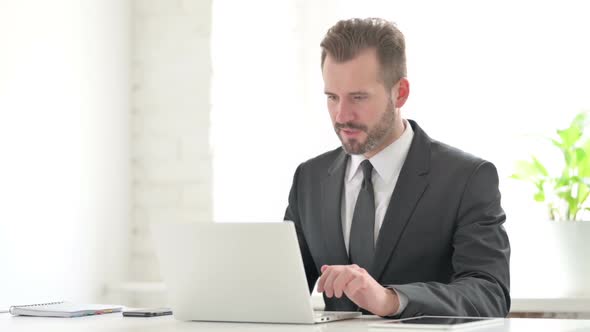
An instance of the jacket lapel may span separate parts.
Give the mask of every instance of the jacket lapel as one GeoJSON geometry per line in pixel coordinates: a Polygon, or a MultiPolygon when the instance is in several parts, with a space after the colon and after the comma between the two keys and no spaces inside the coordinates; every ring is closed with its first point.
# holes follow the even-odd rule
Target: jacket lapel
{"type": "Polygon", "coordinates": [[[390,257],[395,249],[404,230],[413,212],[415,207],[428,185],[428,179],[427,175],[429,170],[430,156],[430,139],[413,120],[408,120],[412,126],[414,133],[412,144],[400,173],[398,180],[390,200],[378,237],[375,250],[375,258],[370,273],[376,280],[379,280],[390,257]]]}
{"type": "Polygon", "coordinates": [[[342,150],[333,163],[328,171],[328,176],[321,182],[322,193],[321,197],[322,217],[321,221],[322,227],[322,232],[326,249],[327,264],[332,265],[343,265],[350,264],[344,243],[341,216],[341,204],[343,184],[346,165],[348,158],[347,154],[342,150]]]}

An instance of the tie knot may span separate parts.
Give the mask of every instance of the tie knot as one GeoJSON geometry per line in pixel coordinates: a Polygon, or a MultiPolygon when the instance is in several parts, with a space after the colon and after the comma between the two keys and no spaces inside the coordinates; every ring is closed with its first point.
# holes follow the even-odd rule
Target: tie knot
{"type": "Polygon", "coordinates": [[[367,159],[360,163],[363,171],[363,177],[364,175],[363,182],[363,187],[366,187],[367,184],[372,182],[372,173],[373,167],[371,163],[368,159],[367,159]]]}

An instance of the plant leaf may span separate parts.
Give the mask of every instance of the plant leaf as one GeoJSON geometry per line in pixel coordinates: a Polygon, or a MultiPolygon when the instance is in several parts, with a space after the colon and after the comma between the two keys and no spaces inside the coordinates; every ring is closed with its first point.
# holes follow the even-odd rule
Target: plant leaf
{"type": "Polygon", "coordinates": [[[583,164],[585,160],[587,157],[587,152],[583,149],[585,148],[577,147],[579,148],[575,148],[574,153],[575,158],[575,162],[573,166],[577,167],[582,164],[583,164]]]}
{"type": "Polygon", "coordinates": [[[580,127],[572,124],[573,125],[568,128],[563,130],[557,130],[557,133],[560,137],[562,141],[562,149],[568,150],[575,145],[575,143],[579,140],[583,133],[580,127]]]}
{"type": "Polygon", "coordinates": [[[567,175],[569,174],[562,174],[562,176],[556,180],[554,188],[557,190],[555,191],[560,191],[565,190],[564,187],[569,187],[571,182],[572,178],[567,175]]]}
{"type": "Polygon", "coordinates": [[[512,177],[512,178],[526,181],[534,183],[538,181],[536,180],[543,175],[535,164],[534,162],[526,161],[518,161],[516,164],[516,170],[512,177]]]}
{"type": "Polygon", "coordinates": [[[582,146],[581,150],[583,150],[585,154],[585,155],[584,159],[578,162],[578,175],[582,177],[590,177],[590,139],[588,139],[582,146]]]}
{"type": "Polygon", "coordinates": [[[557,140],[553,139],[551,139],[551,141],[555,146],[561,150],[562,148],[562,143],[557,140]]]}
{"type": "Polygon", "coordinates": [[[534,156],[532,156],[533,161],[533,165],[538,172],[545,177],[549,175],[547,170],[543,164],[534,156]]]}
{"type": "Polygon", "coordinates": [[[588,119],[590,119],[589,114],[590,113],[584,111],[577,114],[572,121],[570,125],[570,127],[579,127],[582,132],[588,123],[588,119]]]}

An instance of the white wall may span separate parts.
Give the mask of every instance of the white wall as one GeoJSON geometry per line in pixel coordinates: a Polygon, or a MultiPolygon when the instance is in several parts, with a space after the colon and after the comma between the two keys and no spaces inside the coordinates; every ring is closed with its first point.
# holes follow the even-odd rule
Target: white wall
{"type": "Polygon", "coordinates": [[[288,1],[254,0],[243,2],[215,0],[212,39],[213,50],[212,141],[214,156],[214,218],[220,221],[279,221],[283,217],[293,173],[299,163],[339,146],[327,113],[320,68],[320,42],[329,27],[340,19],[355,17],[382,17],[396,22],[406,37],[411,95],[401,112],[404,117],[415,119],[431,137],[490,160],[498,167],[503,203],[508,219],[506,224],[513,241],[512,279],[513,293],[523,297],[538,294],[560,295],[560,288],[547,289],[547,284],[561,282],[554,271],[529,273],[543,260],[552,258],[529,249],[530,239],[549,244],[550,234],[539,231],[538,223],[548,218],[544,206],[534,203],[532,187],[508,178],[514,171],[516,160],[528,158],[530,154],[540,155],[552,170],[559,167],[561,155],[534,135],[549,135],[569,124],[575,113],[590,109],[590,81],[589,4],[583,1],[412,1],[298,0],[288,1]],[[266,8],[244,16],[250,8],[266,8]],[[532,229],[536,236],[529,237],[532,229]]]}
{"type": "MultiPolygon", "coordinates": [[[[211,1],[170,1],[166,0],[146,1],[133,1],[132,104],[132,134],[133,210],[131,272],[130,281],[160,281],[159,271],[149,233],[149,222],[192,221],[208,221],[212,220],[211,175],[211,153],[209,148],[210,80],[211,76],[210,47],[211,1]]],[[[140,305],[145,305],[161,299],[148,299],[144,297],[133,300],[140,305]]]]}
{"type": "MultiPolygon", "coordinates": [[[[538,133],[566,123],[575,111],[590,107],[587,59],[590,52],[582,36],[589,29],[582,4],[569,1],[558,10],[546,4],[497,2],[470,6],[466,1],[437,2],[415,5],[403,2],[295,1],[194,1],[188,0],[84,1],[62,0],[50,2],[28,0],[0,3],[0,203],[0,261],[5,262],[0,273],[0,304],[70,298],[94,298],[100,295],[104,282],[159,281],[158,267],[150,241],[148,223],[154,221],[277,221],[282,218],[293,171],[299,162],[338,145],[325,111],[319,67],[319,42],[326,29],[340,18],[355,16],[383,16],[398,22],[407,37],[412,96],[404,112],[408,117],[417,119],[434,137],[488,158],[499,166],[503,182],[504,203],[511,223],[543,217],[543,209],[528,203],[530,190],[507,179],[513,160],[538,147],[521,141],[522,133],[538,133]],[[452,16],[458,8],[469,9],[469,15],[452,16]],[[548,46],[543,36],[559,43],[548,46]],[[556,17],[568,17],[553,26],[556,17]]],[[[530,278],[516,278],[522,287],[530,278]]]]}
{"type": "Polygon", "coordinates": [[[127,0],[80,1],[74,0],[43,1],[0,1],[0,181],[0,305],[64,299],[87,301],[101,301],[105,283],[126,279],[129,208],[129,146],[128,97],[129,93],[128,38],[129,10],[127,0]]]}

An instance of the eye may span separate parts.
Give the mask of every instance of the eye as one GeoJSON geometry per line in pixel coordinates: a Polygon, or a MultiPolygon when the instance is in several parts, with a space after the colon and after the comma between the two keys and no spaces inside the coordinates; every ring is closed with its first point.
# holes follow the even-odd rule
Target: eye
{"type": "Polygon", "coordinates": [[[331,101],[335,101],[337,100],[337,96],[333,95],[326,95],[328,100],[331,101]]]}
{"type": "Polygon", "coordinates": [[[363,95],[355,95],[354,97],[353,95],[353,100],[356,101],[362,101],[367,99],[367,96],[363,95]]]}

